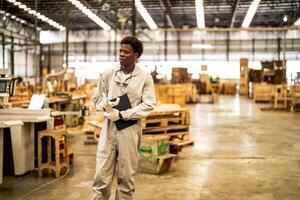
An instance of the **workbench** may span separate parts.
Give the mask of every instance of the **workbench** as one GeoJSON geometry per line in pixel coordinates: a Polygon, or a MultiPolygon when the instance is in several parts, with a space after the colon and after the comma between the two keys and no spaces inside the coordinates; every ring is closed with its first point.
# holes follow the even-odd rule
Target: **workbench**
{"type": "MultiPolygon", "coordinates": [[[[47,109],[41,110],[13,109],[0,109],[0,119],[1,129],[3,132],[3,128],[8,128],[11,123],[13,128],[10,129],[12,141],[13,156],[15,169],[15,175],[21,175],[25,173],[34,169],[35,159],[35,123],[45,122],[49,122],[53,119],[50,116],[50,110],[47,109]],[[16,120],[18,120],[18,125],[14,125],[16,120]]],[[[47,130],[51,126],[50,122],[47,126],[47,130]]],[[[1,157],[1,162],[3,159],[1,157]]]]}
{"type": "Polygon", "coordinates": [[[25,171],[26,162],[26,158],[24,148],[26,149],[25,146],[26,143],[22,134],[21,133],[21,127],[24,123],[21,121],[0,121],[0,185],[3,181],[3,138],[4,128],[10,128],[12,143],[14,157],[15,173],[18,174],[24,171],[25,171]]]}

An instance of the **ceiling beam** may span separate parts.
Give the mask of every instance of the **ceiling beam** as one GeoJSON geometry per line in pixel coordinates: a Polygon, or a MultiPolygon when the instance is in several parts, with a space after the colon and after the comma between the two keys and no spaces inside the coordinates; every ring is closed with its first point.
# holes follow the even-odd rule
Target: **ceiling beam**
{"type": "Polygon", "coordinates": [[[236,17],[236,14],[237,6],[239,2],[239,0],[235,0],[234,9],[233,7],[233,12],[231,20],[230,28],[233,28],[234,26],[235,21],[236,17]]]}
{"type": "Polygon", "coordinates": [[[172,12],[169,5],[168,0],[160,0],[160,4],[163,9],[167,20],[171,28],[176,28],[172,19],[173,18],[172,16],[172,12]]]}

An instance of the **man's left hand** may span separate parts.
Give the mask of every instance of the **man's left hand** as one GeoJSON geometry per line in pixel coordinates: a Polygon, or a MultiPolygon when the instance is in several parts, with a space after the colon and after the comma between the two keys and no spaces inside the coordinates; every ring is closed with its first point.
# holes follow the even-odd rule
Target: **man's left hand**
{"type": "Polygon", "coordinates": [[[104,116],[108,118],[112,121],[114,121],[112,122],[116,121],[120,119],[119,115],[119,111],[117,109],[114,109],[110,110],[110,112],[104,112],[104,116]]]}

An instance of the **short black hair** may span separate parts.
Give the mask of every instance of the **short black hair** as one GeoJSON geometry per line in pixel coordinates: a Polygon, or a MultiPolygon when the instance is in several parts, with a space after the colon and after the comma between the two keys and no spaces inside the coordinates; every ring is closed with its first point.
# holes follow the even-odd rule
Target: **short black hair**
{"type": "Polygon", "coordinates": [[[143,45],[141,41],[137,38],[133,36],[126,36],[121,40],[120,44],[123,45],[121,44],[126,44],[131,45],[135,53],[138,53],[138,58],[142,55],[143,51],[143,45]]]}

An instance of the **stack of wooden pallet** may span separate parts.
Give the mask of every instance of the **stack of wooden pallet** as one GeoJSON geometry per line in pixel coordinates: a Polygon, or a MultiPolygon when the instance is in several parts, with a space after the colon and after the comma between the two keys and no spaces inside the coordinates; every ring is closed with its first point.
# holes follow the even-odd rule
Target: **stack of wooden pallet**
{"type": "Polygon", "coordinates": [[[193,144],[189,137],[190,136],[189,129],[190,122],[189,117],[189,110],[185,108],[180,107],[180,105],[174,104],[162,104],[157,106],[155,110],[151,115],[146,118],[142,120],[142,124],[143,134],[158,135],[170,136],[170,151],[173,153],[178,153],[182,147],[189,144],[193,144]]]}

